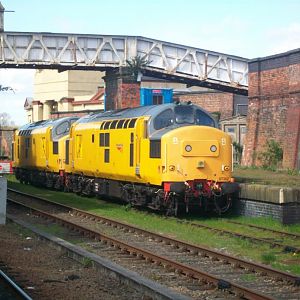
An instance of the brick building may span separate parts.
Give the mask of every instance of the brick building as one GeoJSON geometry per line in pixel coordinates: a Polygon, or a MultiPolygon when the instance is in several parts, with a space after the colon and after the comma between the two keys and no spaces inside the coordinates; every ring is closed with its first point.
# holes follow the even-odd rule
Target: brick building
{"type": "Polygon", "coordinates": [[[232,94],[232,93],[221,92],[219,91],[201,88],[197,90],[193,89],[195,90],[174,91],[174,98],[183,101],[189,101],[200,106],[206,110],[211,113],[215,113],[219,114],[219,119],[222,120],[226,119],[231,118],[238,115],[246,115],[248,106],[248,100],[246,96],[232,94]]]}
{"type": "Polygon", "coordinates": [[[267,140],[273,139],[280,143],[283,149],[283,168],[300,169],[300,70],[300,49],[299,49],[275,55],[251,60],[249,64],[249,102],[247,122],[248,133],[247,133],[243,159],[243,165],[259,165],[258,153],[263,151],[267,140]]]}

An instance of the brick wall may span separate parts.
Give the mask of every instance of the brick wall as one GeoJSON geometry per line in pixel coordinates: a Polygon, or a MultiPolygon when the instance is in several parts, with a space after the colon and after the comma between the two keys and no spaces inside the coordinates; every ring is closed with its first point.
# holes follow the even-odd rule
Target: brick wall
{"type": "Polygon", "coordinates": [[[247,133],[243,158],[242,163],[245,165],[259,165],[261,163],[257,157],[260,152],[264,151],[264,147],[268,139],[274,139],[281,144],[283,151],[283,168],[300,168],[297,163],[298,159],[298,150],[300,130],[300,49],[269,57],[252,60],[249,64],[249,102],[247,122],[247,133]]]}
{"type": "Polygon", "coordinates": [[[125,68],[120,68],[116,70],[110,70],[106,72],[106,76],[104,77],[106,88],[105,87],[106,93],[106,97],[105,110],[109,110],[120,109],[128,107],[135,107],[140,106],[140,82],[136,82],[135,78],[132,77],[125,68]]]}
{"type": "Polygon", "coordinates": [[[209,92],[201,93],[197,93],[181,95],[179,94],[175,96],[177,100],[184,101],[190,101],[194,104],[196,104],[200,106],[209,112],[220,112],[221,114],[220,119],[224,119],[229,118],[233,116],[233,94],[229,93],[209,92]]]}
{"type": "Polygon", "coordinates": [[[234,211],[239,215],[253,217],[270,217],[274,219],[279,221],[284,224],[295,224],[299,223],[300,213],[300,206],[298,203],[278,204],[269,203],[257,201],[253,201],[248,199],[238,199],[234,205],[234,211]]]}

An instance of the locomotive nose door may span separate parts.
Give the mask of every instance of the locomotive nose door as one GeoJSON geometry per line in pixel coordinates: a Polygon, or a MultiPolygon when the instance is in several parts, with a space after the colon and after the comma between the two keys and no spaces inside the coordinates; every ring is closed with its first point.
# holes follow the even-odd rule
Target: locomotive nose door
{"type": "Polygon", "coordinates": [[[143,121],[142,119],[138,119],[135,125],[134,132],[134,137],[135,161],[135,174],[136,176],[140,176],[140,168],[141,152],[140,154],[141,148],[141,140],[143,133],[143,121]]]}
{"type": "Polygon", "coordinates": [[[144,158],[144,154],[142,153],[141,152],[143,140],[144,142],[147,137],[147,119],[143,118],[138,118],[140,119],[137,119],[134,125],[133,135],[131,139],[131,150],[130,157],[132,157],[131,163],[135,168],[135,175],[141,178],[142,174],[141,173],[141,163],[144,164],[143,166],[145,167],[144,158]]]}

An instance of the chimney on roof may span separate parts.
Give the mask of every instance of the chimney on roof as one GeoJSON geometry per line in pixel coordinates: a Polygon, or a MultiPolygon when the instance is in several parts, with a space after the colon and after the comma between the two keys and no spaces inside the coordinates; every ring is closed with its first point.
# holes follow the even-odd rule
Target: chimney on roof
{"type": "Polygon", "coordinates": [[[5,10],[2,4],[1,3],[0,1],[0,32],[3,32],[4,30],[4,10],[5,10]]]}

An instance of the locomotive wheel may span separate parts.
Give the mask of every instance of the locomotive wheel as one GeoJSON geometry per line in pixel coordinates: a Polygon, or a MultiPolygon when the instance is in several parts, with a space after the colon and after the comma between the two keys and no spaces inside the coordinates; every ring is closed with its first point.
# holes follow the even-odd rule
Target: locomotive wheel
{"type": "Polygon", "coordinates": [[[168,216],[176,216],[177,218],[179,205],[178,200],[178,199],[175,195],[174,197],[169,197],[172,199],[169,202],[168,209],[167,207],[166,214],[168,216]]]}
{"type": "Polygon", "coordinates": [[[214,195],[214,199],[215,211],[220,215],[226,212],[231,207],[232,201],[232,195],[228,195],[230,194],[226,195],[218,196],[214,195]]]}

